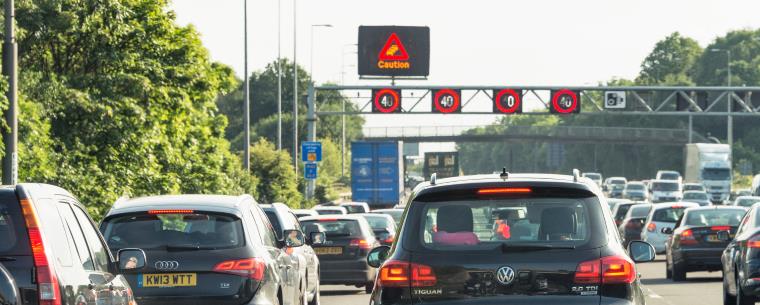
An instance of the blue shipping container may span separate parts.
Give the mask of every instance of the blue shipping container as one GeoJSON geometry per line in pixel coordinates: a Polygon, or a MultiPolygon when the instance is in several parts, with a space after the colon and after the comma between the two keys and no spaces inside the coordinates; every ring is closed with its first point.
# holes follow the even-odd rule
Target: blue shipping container
{"type": "Polygon", "coordinates": [[[400,203],[404,189],[403,184],[403,167],[402,142],[352,142],[352,150],[351,165],[352,173],[352,201],[366,202],[374,208],[393,206],[400,203]]]}

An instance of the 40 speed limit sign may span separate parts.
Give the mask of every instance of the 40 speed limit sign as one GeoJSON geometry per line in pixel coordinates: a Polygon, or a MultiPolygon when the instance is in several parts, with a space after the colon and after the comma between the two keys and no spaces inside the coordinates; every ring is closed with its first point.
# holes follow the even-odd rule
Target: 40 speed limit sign
{"type": "Polygon", "coordinates": [[[493,90],[493,112],[496,113],[512,114],[517,113],[522,113],[522,103],[523,91],[520,89],[503,89],[499,90],[493,90]]]}
{"type": "Polygon", "coordinates": [[[435,113],[461,113],[461,90],[455,89],[441,89],[439,90],[434,90],[432,93],[432,111],[435,113]]]}
{"type": "Polygon", "coordinates": [[[372,89],[372,113],[397,113],[401,112],[401,94],[400,90],[392,89],[389,88],[385,89],[372,89]]]}
{"type": "Polygon", "coordinates": [[[581,109],[580,100],[580,91],[576,91],[567,89],[560,90],[551,90],[550,111],[551,113],[562,114],[580,113],[580,107],[581,109]]]}

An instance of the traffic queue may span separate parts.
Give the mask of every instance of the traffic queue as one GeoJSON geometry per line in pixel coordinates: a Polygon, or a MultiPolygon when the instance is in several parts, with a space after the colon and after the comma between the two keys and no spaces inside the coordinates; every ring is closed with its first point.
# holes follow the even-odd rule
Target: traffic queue
{"type": "Polygon", "coordinates": [[[320,304],[321,285],[347,285],[362,288],[371,295],[371,304],[439,304],[566,303],[645,304],[635,264],[654,260],[656,254],[665,254],[667,278],[682,282],[693,271],[723,271],[725,304],[753,304],[760,294],[760,217],[756,197],[739,196],[729,205],[719,205],[685,197],[688,192],[704,192],[704,186],[683,183],[677,172],[661,172],[656,179],[638,182],[619,177],[603,180],[601,174],[574,172],[570,175],[512,174],[504,170],[494,174],[429,180],[414,187],[405,207],[373,210],[364,202],[329,203],[298,211],[280,203],[260,204],[250,196],[198,195],[171,195],[118,199],[99,225],[93,222],[75,196],[60,188],[42,183],[0,187],[0,240],[9,241],[0,244],[0,300],[17,300],[17,304],[258,304],[320,304]]]}

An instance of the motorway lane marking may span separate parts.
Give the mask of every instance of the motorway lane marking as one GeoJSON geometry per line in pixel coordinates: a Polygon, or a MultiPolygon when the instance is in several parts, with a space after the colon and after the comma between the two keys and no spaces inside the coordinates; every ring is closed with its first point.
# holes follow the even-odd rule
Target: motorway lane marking
{"type": "Polygon", "coordinates": [[[654,292],[652,289],[647,287],[646,290],[647,290],[647,294],[650,298],[654,299],[658,299],[658,301],[662,300],[661,301],[669,305],[676,305],[663,297],[654,292]]]}

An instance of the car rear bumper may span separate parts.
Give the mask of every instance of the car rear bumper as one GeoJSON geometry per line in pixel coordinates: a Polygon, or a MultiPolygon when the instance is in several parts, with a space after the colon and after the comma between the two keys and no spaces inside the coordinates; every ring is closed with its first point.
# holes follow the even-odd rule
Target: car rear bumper
{"type": "Polygon", "coordinates": [[[360,259],[344,260],[320,260],[320,284],[326,284],[361,285],[374,282],[376,270],[367,265],[365,258],[360,259]]]}
{"type": "Polygon", "coordinates": [[[209,304],[230,305],[237,305],[241,304],[252,305],[277,305],[270,302],[272,301],[266,301],[255,297],[250,300],[244,300],[240,298],[230,297],[209,297],[191,296],[171,297],[162,296],[158,297],[137,297],[136,302],[141,305],[205,305],[209,304]]]}
{"type": "Polygon", "coordinates": [[[376,302],[370,302],[370,304],[377,305],[396,305],[429,304],[434,305],[438,304],[455,305],[493,305],[516,304],[530,304],[553,305],[588,305],[592,304],[609,305],[643,305],[643,303],[639,304],[638,302],[626,299],[594,296],[583,296],[574,295],[570,296],[520,296],[470,298],[458,300],[442,300],[437,302],[433,299],[427,299],[423,302],[416,302],[412,303],[410,300],[406,300],[395,302],[382,302],[379,298],[375,298],[376,302]]]}
{"type": "Polygon", "coordinates": [[[721,256],[724,249],[722,248],[701,248],[697,249],[680,249],[681,257],[681,261],[685,263],[687,271],[715,271],[722,270],[721,256]]]}

